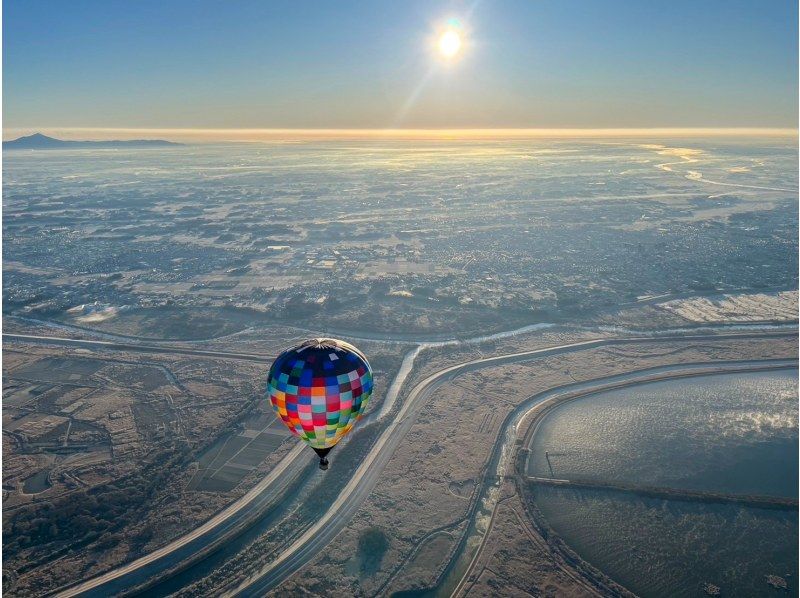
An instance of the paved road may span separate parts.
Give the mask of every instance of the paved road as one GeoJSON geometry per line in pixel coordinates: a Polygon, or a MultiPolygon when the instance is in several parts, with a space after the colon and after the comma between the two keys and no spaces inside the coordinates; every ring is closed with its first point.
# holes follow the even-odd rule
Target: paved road
{"type": "MultiPolygon", "coordinates": [[[[314,525],[282,552],[280,556],[239,587],[234,593],[243,596],[256,596],[277,585],[312,559],[315,554],[343,529],[372,490],[380,474],[431,394],[443,384],[463,373],[497,365],[519,362],[564,353],[612,345],[682,341],[700,341],[792,336],[796,333],[778,332],[750,332],[734,334],[700,334],[652,337],[622,338],[602,338],[475,360],[446,368],[424,379],[412,389],[395,419],[382,434],[354,475],[328,510],[314,525]]],[[[271,501],[288,485],[289,473],[295,473],[306,461],[298,457],[304,453],[302,445],[298,445],[279,466],[243,497],[195,530],[154,552],[104,574],[63,590],[57,596],[108,596],[139,585],[151,577],[163,574],[213,544],[223,541],[238,525],[271,501]]],[[[5,333],[2,338],[15,341],[75,346],[92,349],[192,355],[269,363],[273,357],[244,353],[200,350],[140,344],[5,333]]]]}
{"type": "Polygon", "coordinates": [[[20,334],[4,334],[2,336],[4,340],[60,345],[65,346],[73,346],[96,350],[106,349],[119,351],[170,354],[179,354],[260,362],[270,364],[275,357],[255,354],[205,350],[166,346],[151,345],[133,342],[129,343],[112,341],[94,340],[20,334]]]}
{"type": "Polygon", "coordinates": [[[280,556],[226,595],[231,596],[260,596],[278,585],[305,565],[345,527],[371,491],[399,443],[413,424],[417,415],[433,392],[446,382],[466,372],[493,366],[524,361],[569,352],[611,345],[617,345],[682,341],[709,341],[727,339],[739,339],[794,336],[793,332],[706,335],[686,335],[674,337],[607,339],[586,340],[559,346],[479,359],[446,368],[425,378],[412,389],[394,421],[387,427],[348,483],[328,510],[307,530],[280,554],[280,556]]]}

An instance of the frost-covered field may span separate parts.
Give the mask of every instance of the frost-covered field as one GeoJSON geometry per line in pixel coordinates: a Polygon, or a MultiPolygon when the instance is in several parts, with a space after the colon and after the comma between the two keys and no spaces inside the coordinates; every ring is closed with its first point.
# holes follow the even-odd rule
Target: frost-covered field
{"type": "Polygon", "coordinates": [[[187,146],[154,150],[5,151],[4,169],[4,312],[133,333],[146,310],[194,308],[240,310],[240,316],[329,328],[369,331],[479,335],[546,321],[575,320],[633,302],[641,296],[718,294],[727,290],[797,289],[797,152],[794,138],[737,139],[641,139],[449,141],[319,141],[187,146]],[[84,306],[106,306],[87,314],[84,306]]]}
{"type": "Polygon", "coordinates": [[[726,295],[713,298],[706,298],[702,297],[680,300],[668,301],[657,306],[694,322],[722,322],[726,321],[743,322],[768,321],[796,321],[798,317],[798,291],[784,291],[775,293],[765,293],[726,295]]]}

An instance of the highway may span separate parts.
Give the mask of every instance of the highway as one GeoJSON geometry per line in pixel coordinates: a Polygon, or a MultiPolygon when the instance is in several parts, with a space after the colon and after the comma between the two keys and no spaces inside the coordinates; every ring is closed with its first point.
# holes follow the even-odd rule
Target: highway
{"type": "MultiPolygon", "coordinates": [[[[395,418],[382,433],[353,476],[334,502],[321,517],[274,560],[229,593],[238,596],[257,596],[276,586],[308,562],[344,528],[369,494],[389,460],[431,394],[444,383],[463,373],[497,365],[526,361],[559,354],[613,345],[683,341],[703,341],[794,336],[796,332],[748,332],[732,334],[692,334],[669,336],[625,338],[601,338],[474,360],[448,367],[425,378],[412,389],[395,418]]],[[[222,542],[237,530],[244,521],[277,497],[307,460],[299,458],[304,452],[304,445],[298,445],[274,470],[243,497],[188,534],[141,558],[96,577],[62,590],[57,596],[106,596],[131,590],[153,577],[164,575],[198,553],[222,542]]],[[[178,348],[140,344],[15,334],[3,334],[4,339],[26,342],[45,343],[96,349],[161,353],[174,353],[270,363],[271,357],[251,354],[178,348]]]]}
{"type": "Polygon", "coordinates": [[[180,347],[152,345],[134,342],[129,343],[113,341],[94,340],[20,334],[11,334],[3,333],[3,340],[71,346],[95,350],[107,349],[108,350],[165,354],[176,354],[251,361],[270,364],[275,357],[255,354],[205,350],[184,348],[180,347]]]}

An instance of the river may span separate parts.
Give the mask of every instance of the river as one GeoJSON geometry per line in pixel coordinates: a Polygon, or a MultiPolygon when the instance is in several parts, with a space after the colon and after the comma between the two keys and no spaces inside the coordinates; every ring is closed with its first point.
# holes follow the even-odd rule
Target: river
{"type": "MultiPolygon", "coordinates": [[[[607,392],[560,405],[542,421],[532,441],[528,474],[575,480],[607,481],[718,492],[798,497],[798,438],[797,369],[773,372],[744,373],[658,382],[607,392]]],[[[701,596],[704,582],[720,586],[724,595],[760,596],[776,592],[765,582],[768,575],[781,576],[796,594],[797,582],[798,512],[766,510],[735,505],[717,505],[638,497],[624,492],[538,487],[535,501],[549,524],[581,556],[636,593],[645,596],[701,596]]]]}

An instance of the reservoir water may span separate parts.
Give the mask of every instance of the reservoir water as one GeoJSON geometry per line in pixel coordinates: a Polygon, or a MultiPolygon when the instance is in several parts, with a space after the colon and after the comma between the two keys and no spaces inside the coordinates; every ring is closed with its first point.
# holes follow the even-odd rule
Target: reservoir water
{"type": "MultiPolygon", "coordinates": [[[[528,471],[531,475],[577,480],[615,481],[653,486],[732,493],[798,497],[798,436],[797,369],[776,372],[720,375],[659,382],[603,393],[560,405],[541,423],[533,439],[528,471]]],[[[767,584],[767,575],[779,576],[797,594],[798,512],[647,498],[623,492],[538,487],[535,502],[552,528],[581,556],[636,593],[645,596],[703,596],[703,583],[716,584],[726,596],[771,596],[776,590],[767,584]]]]}

